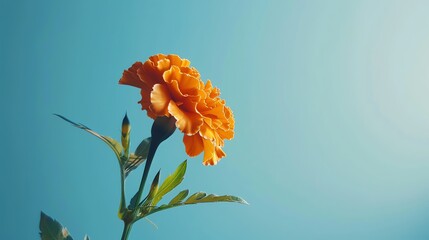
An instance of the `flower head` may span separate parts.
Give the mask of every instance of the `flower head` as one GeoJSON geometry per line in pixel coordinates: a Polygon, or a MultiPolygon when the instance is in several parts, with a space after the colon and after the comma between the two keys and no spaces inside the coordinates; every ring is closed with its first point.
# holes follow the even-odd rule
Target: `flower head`
{"type": "Polygon", "coordinates": [[[142,99],[138,102],[142,105],[142,110],[146,110],[149,117],[154,119],[158,117],[173,117],[177,120],[175,124],[178,129],[184,133],[183,141],[185,145],[186,153],[191,157],[196,156],[204,151],[203,165],[215,165],[220,159],[226,155],[222,149],[225,139],[232,139],[234,135],[234,118],[231,109],[225,105],[225,101],[220,98],[220,90],[212,86],[210,79],[205,83],[201,80],[199,72],[194,68],[190,66],[190,61],[182,58],[176,55],[167,55],[159,54],[150,57],[146,62],[136,62],[129,69],[124,71],[123,75],[119,83],[133,86],[141,89],[141,95],[142,99]]]}

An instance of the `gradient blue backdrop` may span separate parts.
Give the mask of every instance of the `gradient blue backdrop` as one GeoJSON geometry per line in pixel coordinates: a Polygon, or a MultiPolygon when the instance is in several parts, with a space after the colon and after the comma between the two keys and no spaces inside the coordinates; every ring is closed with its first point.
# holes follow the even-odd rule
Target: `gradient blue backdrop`
{"type": "MultiPolygon", "coordinates": [[[[151,122],[139,108],[139,89],[117,84],[123,70],[136,61],[143,61],[155,53],[175,53],[190,60],[204,78],[212,80],[234,111],[237,123],[235,140],[225,143],[228,156],[215,167],[202,167],[201,157],[190,159],[187,176],[181,186],[190,190],[242,196],[250,202],[250,206],[231,204],[211,204],[179,208],[153,215],[150,219],[158,225],[158,231],[144,220],[136,224],[131,235],[132,239],[429,239],[429,18],[427,1],[127,1],[43,0],[39,1],[0,1],[1,48],[1,153],[1,239],[37,239],[39,214],[41,210],[61,221],[77,240],[87,233],[94,239],[119,239],[123,224],[117,217],[119,193],[119,177],[117,163],[112,153],[102,142],[52,115],[58,113],[85,124],[103,134],[118,138],[123,114],[127,111],[133,127],[132,134],[133,147],[148,134],[151,122]]],[[[162,167],[163,178],[186,158],[180,132],[176,132],[160,149],[150,176],[162,167]]],[[[141,168],[128,179],[129,196],[136,190],[141,168]]]]}

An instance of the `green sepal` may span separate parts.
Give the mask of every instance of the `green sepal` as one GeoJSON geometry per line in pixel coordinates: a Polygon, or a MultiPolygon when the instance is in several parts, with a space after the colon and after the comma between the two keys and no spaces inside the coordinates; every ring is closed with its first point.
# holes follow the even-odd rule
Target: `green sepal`
{"type": "Polygon", "coordinates": [[[162,198],[162,197],[172,190],[180,184],[184,178],[185,173],[186,173],[187,162],[186,160],[180,164],[176,169],[174,173],[173,173],[167,177],[159,188],[156,194],[153,199],[152,204],[154,207],[162,198]]]}
{"type": "Polygon", "coordinates": [[[73,240],[69,233],[67,229],[63,227],[60,223],[47,215],[45,213],[41,212],[40,223],[39,222],[40,235],[42,240],[73,240]]]}

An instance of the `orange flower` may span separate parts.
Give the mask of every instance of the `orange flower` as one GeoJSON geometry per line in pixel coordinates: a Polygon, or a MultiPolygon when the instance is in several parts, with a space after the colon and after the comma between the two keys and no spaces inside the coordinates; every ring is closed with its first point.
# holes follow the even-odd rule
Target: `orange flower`
{"type": "Polygon", "coordinates": [[[150,57],[145,63],[137,62],[131,66],[128,70],[125,70],[119,83],[133,86],[141,89],[142,100],[138,102],[142,105],[142,110],[146,110],[149,117],[154,119],[161,116],[172,117],[176,118],[176,127],[184,133],[183,141],[185,145],[186,153],[191,157],[196,156],[204,151],[203,165],[215,165],[220,159],[226,155],[222,149],[225,139],[232,139],[234,136],[234,118],[231,109],[225,105],[225,101],[219,97],[220,93],[219,89],[212,86],[211,82],[204,83],[200,78],[199,72],[194,68],[190,66],[190,61],[183,59],[176,55],[167,55],[159,54],[150,57]]]}

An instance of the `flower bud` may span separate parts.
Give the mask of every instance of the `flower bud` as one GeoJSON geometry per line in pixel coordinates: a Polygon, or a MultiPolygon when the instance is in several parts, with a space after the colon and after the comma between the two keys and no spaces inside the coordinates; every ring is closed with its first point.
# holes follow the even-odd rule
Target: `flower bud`
{"type": "Polygon", "coordinates": [[[130,137],[129,138],[131,127],[129,120],[126,113],[125,118],[123,118],[121,134],[121,139],[122,145],[123,147],[125,152],[128,152],[129,145],[129,141],[130,137]]]}

